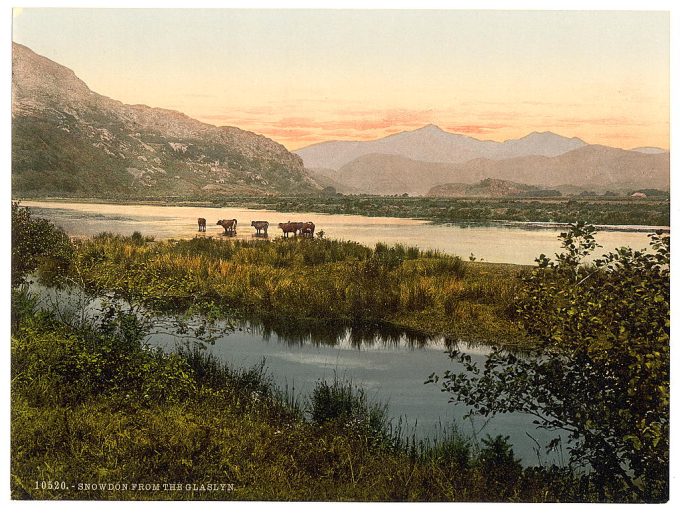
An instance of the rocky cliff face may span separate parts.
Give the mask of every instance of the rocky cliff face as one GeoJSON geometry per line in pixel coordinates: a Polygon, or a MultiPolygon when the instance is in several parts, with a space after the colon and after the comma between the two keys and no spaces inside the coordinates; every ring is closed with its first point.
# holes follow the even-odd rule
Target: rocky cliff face
{"type": "Polygon", "coordinates": [[[12,150],[12,177],[14,194],[84,194],[102,196],[121,195],[193,195],[205,192],[232,194],[267,194],[309,192],[320,188],[306,172],[301,159],[270,139],[235,127],[217,127],[197,121],[179,112],[140,105],[127,105],[93,92],[70,70],[15,43],[13,47],[12,150]]]}

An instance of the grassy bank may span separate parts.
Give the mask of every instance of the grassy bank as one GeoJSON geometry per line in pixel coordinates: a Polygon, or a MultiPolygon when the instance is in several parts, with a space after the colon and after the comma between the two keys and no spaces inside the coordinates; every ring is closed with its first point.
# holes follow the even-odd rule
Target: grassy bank
{"type": "Polygon", "coordinates": [[[119,292],[161,309],[209,306],[220,314],[251,319],[270,319],[282,325],[313,324],[321,320],[326,324],[369,325],[378,323],[447,337],[516,343],[522,335],[512,318],[511,305],[519,282],[518,275],[528,267],[465,262],[457,257],[401,245],[368,247],[356,243],[321,239],[278,239],[271,241],[220,240],[204,238],[180,241],[152,242],[137,234],[130,237],[103,234],[77,244],[73,267],[91,288],[119,292]]]}
{"type": "Polygon", "coordinates": [[[12,435],[11,487],[13,499],[224,500],[321,500],[562,501],[591,499],[593,494],[587,481],[577,481],[568,469],[521,468],[503,439],[488,438],[478,449],[454,431],[436,442],[415,443],[401,436],[386,420],[384,408],[368,405],[362,392],[346,384],[320,382],[310,398],[293,402],[273,386],[261,369],[233,371],[200,353],[187,351],[169,355],[144,349],[140,331],[120,330],[131,322],[122,313],[108,314],[104,321],[67,324],[51,313],[36,311],[26,295],[15,291],[12,346],[12,435]]]}
{"type": "MultiPolygon", "coordinates": [[[[595,246],[592,227],[578,223],[562,236],[564,253],[554,262],[544,257],[532,268],[464,262],[457,258],[402,246],[369,248],[355,243],[321,240],[219,241],[206,238],[156,243],[137,233],[127,238],[107,234],[75,243],[54,226],[12,205],[12,323],[11,490],[14,499],[156,499],[613,501],[662,502],[668,498],[669,237],[653,236],[649,254],[622,249],[591,266],[580,262],[595,246]],[[235,371],[196,351],[161,352],[145,346],[155,315],[171,313],[245,317],[270,315],[286,325],[339,321],[368,329],[384,324],[425,329],[430,333],[520,342],[519,322],[536,337],[536,346],[521,352],[493,351],[481,370],[455,348],[450,354],[472,375],[445,373],[442,389],[482,414],[523,412],[570,431],[571,463],[592,466],[592,474],[577,473],[567,468],[522,468],[506,438],[488,436],[477,445],[453,430],[434,441],[417,442],[387,420],[385,407],[368,404],[362,391],[342,382],[319,382],[308,399],[293,399],[273,386],[261,369],[235,371]],[[109,298],[92,313],[57,303],[40,304],[28,293],[27,278],[34,273],[53,284],[76,281],[78,289],[109,298]]],[[[187,337],[186,318],[170,328],[187,337]]],[[[194,338],[209,340],[209,334],[193,331],[194,338]]]]}

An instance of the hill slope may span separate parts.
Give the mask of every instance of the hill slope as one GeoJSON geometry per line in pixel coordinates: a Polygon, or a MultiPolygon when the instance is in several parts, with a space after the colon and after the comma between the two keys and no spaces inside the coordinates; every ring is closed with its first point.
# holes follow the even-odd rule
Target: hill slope
{"type": "Polygon", "coordinates": [[[197,121],[179,112],[139,105],[127,105],[95,93],[69,69],[35,53],[25,46],[13,43],[12,154],[12,186],[14,195],[83,194],[100,196],[123,195],[184,195],[205,192],[244,193],[286,193],[315,191],[320,187],[306,173],[301,159],[270,139],[233,127],[217,127],[197,121]]]}
{"type": "Polygon", "coordinates": [[[418,161],[395,155],[369,154],[358,158],[340,168],[333,177],[338,181],[362,193],[391,195],[407,193],[411,195],[425,195],[434,185],[446,182],[470,182],[483,178],[478,176],[460,178],[455,165],[447,163],[433,163],[418,161]]]}
{"type": "Polygon", "coordinates": [[[535,186],[504,180],[488,178],[474,184],[451,183],[435,186],[429,190],[428,196],[439,197],[472,197],[495,198],[515,197],[557,195],[559,193],[548,190],[541,190],[535,186]]]}
{"type": "Polygon", "coordinates": [[[554,157],[530,156],[497,161],[481,159],[471,161],[459,166],[457,172],[463,176],[477,175],[549,187],[556,187],[567,184],[586,189],[669,188],[670,153],[648,154],[598,145],[589,145],[554,157]]]}

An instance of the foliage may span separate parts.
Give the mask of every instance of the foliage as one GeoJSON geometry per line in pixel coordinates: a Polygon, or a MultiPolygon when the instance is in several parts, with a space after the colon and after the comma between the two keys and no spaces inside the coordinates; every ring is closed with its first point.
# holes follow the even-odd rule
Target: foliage
{"type": "Polygon", "coordinates": [[[522,468],[520,464],[520,460],[515,458],[512,446],[508,443],[509,437],[497,435],[495,438],[487,435],[482,441],[482,447],[479,454],[479,460],[486,482],[489,493],[489,501],[495,501],[505,499],[513,491],[521,476],[522,472],[522,468]]]}
{"type": "Polygon", "coordinates": [[[668,198],[658,197],[643,199],[601,196],[595,198],[581,197],[546,198],[539,196],[535,198],[500,199],[472,199],[354,195],[346,195],[339,197],[320,196],[234,197],[205,197],[215,205],[243,206],[260,209],[272,209],[283,212],[312,212],[425,219],[440,223],[494,223],[500,220],[519,222],[546,222],[567,223],[585,218],[596,224],[670,226],[670,203],[668,198]]]}
{"type": "MultiPolygon", "coordinates": [[[[12,337],[11,488],[13,499],[222,500],[398,500],[489,500],[493,464],[507,462],[505,450],[472,454],[470,443],[456,433],[439,442],[423,443],[384,438],[384,408],[367,405],[365,397],[343,384],[326,384],[318,399],[327,406],[343,396],[340,410],[321,409],[324,415],[311,422],[273,386],[261,367],[238,371],[195,349],[166,354],[143,348],[137,331],[120,331],[121,326],[140,326],[122,312],[116,312],[93,332],[94,326],[67,326],[50,312],[36,311],[26,315],[12,337]],[[210,491],[169,490],[162,485],[175,484],[234,484],[234,489],[210,491]],[[35,482],[64,481],[68,489],[42,489],[35,482]],[[131,484],[160,485],[157,490],[135,489],[131,484]],[[97,488],[80,489],[86,484],[97,488]]],[[[521,471],[510,489],[499,485],[494,495],[500,500],[589,500],[589,492],[576,490],[574,477],[565,470],[558,476],[544,468],[521,471]]]]}
{"type": "Polygon", "coordinates": [[[484,415],[517,411],[535,415],[538,426],[550,430],[559,429],[568,432],[572,464],[588,466],[602,499],[610,498],[657,502],[667,499],[669,446],[669,280],[670,238],[659,234],[651,235],[651,251],[633,251],[624,247],[586,264],[586,260],[596,247],[593,227],[579,222],[561,235],[564,251],[552,261],[543,255],[537,259],[538,267],[525,277],[523,290],[517,301],[518,314],[527,331],[538,338],[538,347],[522,356],[496,348],[489,356],[481,372],[469,356],[453,350],[449,355],[465,365],[467,373],[445,373],[442,389],[452,394],[451,400],[472,405],[471,413],[484,415]]]}
{"type": "Polygon", "coordinates": [[[33,217],[28,208],[20,207],[19,203],[12,202],[12,260],[11,279],[13,288],[18,286],[26,280],[26,276],[40,268],[44,276],[55,279],[67,273],[73,257],[73,249],[68,236],[61,230],[46,220],[33,217]]]}
{"type": "MultiPolygon", "coordinates": [[[[195,348],[167,354],[147,347],[146,338],[163,319],[134,304],[126,304],[115,291],[94,307],[73,312],[45,308],[45,300],[34,297],[25,286],[13,290],[12,362],[11,445],[11,490],[13,499],[42,499],[363,500],[489,500],[491,494],[502,500],[592,500],[590,491],[578,487],[570,470],[525,469],[509,487],[496,483],[492,476],[496,463],[512,468],[513,456],[505,446],[492,444],[489,451],[473,454],[469,442],[454,434],[432,444],[408,442],[390,432],[389,446],[385,444],[384,408],[368,405],[364,395],[344,385],[320,385],[312,405],[318,408],[317,422],[305,420],[297,403],[282,395],[264,374],[264,365],[248,370],[234,370],[195,348]],[[204,491],[168,489],[164,486],[178,484],[234,484],[234,489],[204,491]],[[62,480],[68,489],[39,487],[53,484],[62,480]],[[156,490],[138,489],[132,485],[160,485],[156,490]],[[496,485],[495,493],[489,494],[489,485],[496,485]]],[[[203,259],[185,246],[154,244],[139,234],[127,239],[104,234],[92,242],[79,243],[71,272],[73,279],[88,271],[91,284],[134,293],[125,297],[131,301],[170,299],[168,306],[190,293],[194,299],[203,297],[210,283],[201,270],[203,259]],[[164,297],[160,294],[190,268],[186,264],[198,265],[191,291],[184,284],[164,297]],[[155,268],[154,258],[164,267],[173,262],[169,257],[179,258],[171,274],[155,268]]],[[[370,266],[384,267],[387,273],[422,274],[436,279],[446,269],[455,276],[458,264],[452,257],[439,262],[436,255],[412,254],[406,249],[386,249],[381,259],[368,249],[329,242],[320,254],[334,266],[346,262],[336,251],[367,253],[365,258],[350,257],[351,266],[373,260],[370,266]]],[[[278,253],[285,248],[265,247],[267,259],[299,259],[299,253],[278,253]]],[[[202,249],[218,257],[227,247],[208,247],[202,249]]],[[[190,332],[190,317],[178,329],[190,332]]],[[[246,245],[234,252],[253,250],[246,245]]]]}

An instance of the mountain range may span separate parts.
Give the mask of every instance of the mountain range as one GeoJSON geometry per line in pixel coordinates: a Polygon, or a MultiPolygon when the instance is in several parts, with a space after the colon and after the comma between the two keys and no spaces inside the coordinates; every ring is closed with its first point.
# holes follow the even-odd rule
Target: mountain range
{"type": "Polygon", "coordinates": [[[583,190],[605,191],[644,188],[668,189],[670,177],[670,154],[663,149],[648,147],[627,150],[599,145],[590,145],[579,138],[569,138],[550,132],[534,132],[522,138],[501,142],[485,141],[445,131],[434,125],[428,125],[417,130],[404,132],[373,141],[335,141],[317,144],[295,151],[302,157],[306,167],[321,173],[326,179],[335,181],[335,189],[340,192],[360,192],[376,194],[400,194],[425,195],[435,186],[450,183],[472,183],[489,178],[534,185],[543,188],[562,188],[566,191],[583,190]]]}
{"type": "Polygon", "coordinates": [[[12,99],[12,186],[14,195],[38,195],[49,194],[110,196],[143,195],[194,195],[198,193],[255,194],[301,193],[317,191],[321,188],[307,173],[300,158],[270,139],[235,127],[218,127],[200,122],[179,112],[140,105],[128,105],[93,92],[69,69],[35,53],[25,46],[13,42],[12,99]]]}
{"type": "Polygon", "coordinates": [[[24,46],[13,42],[12,99],[12,187],[14,196],[47,195],[154,198],[164,196],[317,194],[325,187],[344,193],[429,195],[436,186],[451,185],[434,191],[464,192],[458,185],[476,183],[488,178],[545,189],[560,189],[565,192],[619,190],[646,188],[669,189],[669,152],[652,146],[628,150],[589,144],[579,138],[569,138],[550,132],[533,132],[525,137],[502,142],[486,141],[445,131],[433,124],[372,141],[333,141],[315,144],[292,153],[270,138],[237,128],[209,125],[176,111],[122,103],[94,92],[71,70],[36,53],[24,46]]]}
{"type": "Polygon", "coordinates": [[[307,168],[316,168],[337,169],[359,157],[369,154],[378,154],[397,155],[418,161],[446,163],[460,163],[479,158],[484,158],[497,160],[530,155],[555,156],[586,145],[584,141],[578,138],[568,138],[549,132],[533,132],[523,138],[501,142],[480,140],[470,137],[445,131],[432,123],[416,130],[402,132],[372,141],[333,141],[315,144],[295,151],[303,160],[307,168]]]}

